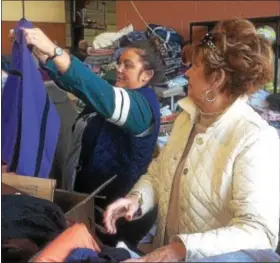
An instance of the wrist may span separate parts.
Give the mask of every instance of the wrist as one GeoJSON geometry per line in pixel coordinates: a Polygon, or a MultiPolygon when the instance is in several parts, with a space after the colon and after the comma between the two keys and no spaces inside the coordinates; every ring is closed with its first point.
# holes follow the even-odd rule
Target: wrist
{"type": "Polygon", "coordinates": [[[49,57],[47,58],[51,58],[55,56],[56,54],[56,52],[55,51],[58,46],[54,44],[52,44],[49,49],[49,51],[45,54],[49,57]]]}
{"type": "Polygon", "coordinates": [[[128,197],[132,198],[132,199],[135,203],[136,201],[139,209],[142,206],[143,202],[143,200],[142,193],[138,191],[133,191],[127,195],[129,196],[128,197]]]}
{"type": "Polygon", "coordinates": [[[127,198],[129,198],[137,208],[138,210],[140,208],[139,201],[139,196],[132,194],[128,195],[127,198]]]}

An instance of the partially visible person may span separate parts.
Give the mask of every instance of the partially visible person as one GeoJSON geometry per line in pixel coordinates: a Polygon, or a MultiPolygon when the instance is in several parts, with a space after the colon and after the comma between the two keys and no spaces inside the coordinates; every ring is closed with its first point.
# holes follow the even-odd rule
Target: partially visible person
{"type": "MultiPolygon", "coordinates": [[[[276,33],[274,29],[271,27],[266,25],[261,27],[260,26],[257,30],[257,33],[263,38],[270,42],[274,48],[274,51],[272,47],[271,50],[271,63],[273,66],[273,71],[274,69],[274,64],[276,61],[275,55],[274,52],[276,47],[277,49],[276,40],[276,33]]],[[[274,71],[274,76],[272,80],[264,85],[263,88],[265,90],[269,92],[273,92],[274,90],[274,81],[275,73],[274,71]]],[[[280,58],[276,58],[278,59],[278,82],[278,89],[280,86],[280,58]]]]}
{"type": "MultiPolygon", "coordinates": [[[[159,103],[153,90],[150,86],[161,81],[164,75],[164,69],[161,56],[153,42],[149,41],[138,42],[125,49],[118,61],[116,82],[114,86],[105,81],[95,74],[85,65],[74,56],[70,56],[60,48],[55,45],[40,29],[23,29],[28,44],[33,45],[34,52],[44,65],[50,77],[65,90],[72,93],[87,105],[87,111],[97,113],[87,124],[82,137],[82,145],[77,170],[77,177],[75,171],[69,173],[69,181],[75,180],[74,190],[83,193],[89,193],[117,174],[116,179],[98,194],[106,196],[106,199],[96,199],[96,205],[103,210],[111,202],[128,193],[140,176],[146,172],[148,166],[152,160],[152,155],[155,148],[160,124],[160,116],[159,103]]],[[[96,222],[102,225],[102,215],[96,211],[96,222]]],[[[147,231],[151,227],[147,225],[147,231]]]]}
{"type": "Polygon", "coordinates": [[[187,261],[247,249],[275,249],[278,243],[279,223],[279,140],[276,130],[270,126],[247,104],[247,97],[272,79],[270,44],[259,36],[253,24],[247,20],[220,21],[214,28],[193,50],[192,66],[186,73],[188,80],[188,97],[178,102],[183,111],[177,118],[167,145],[162,150],[158,158],[152,162],[146,174],[142,176],[128,195],[116,201],[109,206],[104,214],[104,220],[108,233],[117,233],[116,221],[120,218],[136,219],[157,206],[157,231],[153,244],[153,251],[138,259],[132,259],[127,262],[166,262],[187,261]]]}

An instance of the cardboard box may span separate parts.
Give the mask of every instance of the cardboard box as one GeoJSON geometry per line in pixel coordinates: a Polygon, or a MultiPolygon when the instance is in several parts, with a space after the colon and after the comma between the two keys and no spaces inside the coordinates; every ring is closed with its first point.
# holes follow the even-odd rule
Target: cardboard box
{"type": "Polygon", "coordinates": [[[70,192],[58,189],[56,189],[54,193],[54,203],[61,207],[64,213],[66,218],[71,221],[79,222],[80,223],[84,223],[88,228],[91,233],[95,233],[94,208],[95,204],[94,199],[95,199],[95,195],[92,196],[85,194],[74,192],[70,192]]]}
{"type": "Polygon", "coordinates": [[[2,173],[2,183],[10,186],[22,192],[33,196],[51,201],[60,206],[64,213],[66,218],[72,221],[83,223],[88,227],[89,231],[93,232],[95,231],[94,218],[94,202],[95,194],[88,195],[74,192],[70,192],[58,189],[55,190],[56,180],[16,175],[13,173],[2,173]]]}
{"type": "Polygon", "coordinates": [[[2,172],[2,183],[9,185],[15,188],[28,194],[33,196],[51,201],[53,201],[54,197],[54,193],[56,185],[56,180],[50,179],[44,179],[35,177],[23,176],[17,175],[13,173],[2,172]]]}

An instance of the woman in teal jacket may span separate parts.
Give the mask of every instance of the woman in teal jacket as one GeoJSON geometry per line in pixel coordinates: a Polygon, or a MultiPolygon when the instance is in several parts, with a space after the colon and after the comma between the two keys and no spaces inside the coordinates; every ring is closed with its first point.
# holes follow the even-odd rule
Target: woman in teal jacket
{"type": "MultiPolygon", "coordinates": [[[[118,61],[115,87],[111,85],[95,74],[76,58],[69,55],[56,45],[39,29],[23,29],[26,37],[27,43],[33,46],[35,53],[47,71],[50,77],[65,90],[72,93],[83,101],[91,111],[97,113],[86,126],[83,135],[81,152],[75,185],[75,191],[90,193],[100,185],[115,175],[117,175],[116,179],[99,194],[107,196],[105,200],[97,200],[97,204],[101,209],[105,209],[107,205],[116,199],[127,194],[141,175],[145,174],[148,166],[152,159],[152,154],[156,144],[160,123],[160,114],[159,105],[155,93],[149,86],[162,80],[164,71],[162,59],[155,45],[151,41],[138,42],[123,51],[118,61]]],[[[102,223],[102,217],[97,212],[97,223],[102,223]]]]}

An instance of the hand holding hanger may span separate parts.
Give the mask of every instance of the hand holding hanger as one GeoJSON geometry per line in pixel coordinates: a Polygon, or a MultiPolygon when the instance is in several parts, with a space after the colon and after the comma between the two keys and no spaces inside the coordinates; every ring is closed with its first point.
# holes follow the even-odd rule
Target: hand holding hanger
{"type": "Polygon", "coordinates": [[[41,29],[37,28],[22,28],[24,36],[25,36],[27,43],[27,44],[32,45],[32,46],[43,54],[49,56],[47,57],[52,57],[54,54],[56,46],[55,43],[50,40],[41,29]]]}

